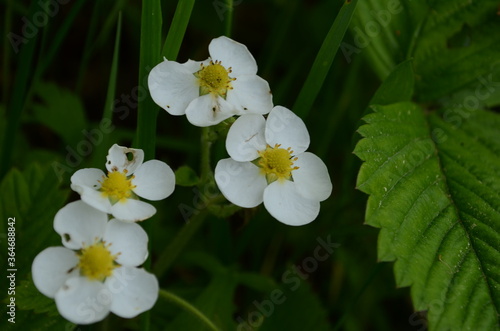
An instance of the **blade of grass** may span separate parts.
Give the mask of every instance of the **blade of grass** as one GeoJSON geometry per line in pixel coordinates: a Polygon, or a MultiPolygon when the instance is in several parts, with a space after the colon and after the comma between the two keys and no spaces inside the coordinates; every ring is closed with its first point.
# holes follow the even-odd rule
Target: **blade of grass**
{"type": "Polygon", "coordinates": [[[119,12],[118,17],[116,35],[114,49],[113,57],[111,67],[107,93],[103,115],[102,119],[111,121],[112,117],[116,86],[118,68],[119,56],[120,44],[121,32],[122,18],[122,14],[123,13],[119,12]]]}
{"type": "MultiPolygon", "coordinates": [[[[161,43],[162,17],[161,4],[159,0],[144,0],[142,4],[140,46],[139,73],[139,80],[138,84],[144,88],[149,95],[147,84],[147,77],[150,71],[155,65],[161,61],[161,43]]],[[[158,107],[154,102],[151,97],[138,98],[138,119],[135,145],[144,151],[145,160],[154,159],[156,143],[156,134],[158,107]]],[[[141,319],[141,329],[146,331],[150,329],[150,311],[144,313],[141,319]]],[[[152,225],[146,222],[144,229],[149,234],[151,233],[152,225]]],[[[151,253],[144,264],[145,268],[149,269],[151,262],[151,253]]],[[[151,240],[149,242],[149,250],[152,246],[151,240]]],[[[152,218],[149,222],[155,221],[152,218]]]]}
{"type": "Polygon", "coordinates": [[[82,57],[80,63],[79,69],[76,82],[76,86],[75,90],[77,94],[80,94],[82,89],[84,77],[87,70],[88,62],[90,58],[91,53],[91,43],[96,33],[99,14],[101,6],[104,2],[96,1],[94,4],[91,16],[90,17],[90,23],[88,28],[82,57]]]}
{"type": "Polygon", "coordinates": [[[58,27],[46,54],[44,56],[36,70],[35,77],[36,80],[42,76],[45,71],[52,62],[54,58],[57,54],[62,43],[68,35],[69,31],[75,20],[78,16],[86,0],[77,0],[71,8],[62,25],[58,27]]]}
{"type": "Polygon", "coordinates": [[[106,17],[104,22],[99,30],[99,32],[92,45],[91,46],[91,50],[92,52],[100,48],[107,43],[115,27],[115,22],[117,18],[119,12],[125,9],[127,5],[127,0],[118,0],[114,2],[113,8],[106,13],[106,17]]]}
{"type": "Polygon", "coordinates": [[[284,41],[288,38],[286,38],[290,33],[290,29],[299,7],[299,0],[291,0],[284,5],[277,18],[273,21],[273,26],[269,34],[263,47],[264,52],[258,62],[259,63],[264,63],[260,72],[263,77],[269,76],[271,73],[275,65],[278,61],[282,50],[284,41]]]}
{"type": "MultiPolygon", "coordinates": [[[[26,98],[27,88],[30,84],[30,75],[32,68],[34,55],[39,35],[38,33],[32,38],[28,39],[27,43],[21,46],[19,57],[18,68],[12,92],[12,97],[7,115],[7,126],[4,135],[2,150],[2,162],[0,162],[0,180],[4,177],[11,165],[12,154],[15,144],[15,140],[20,124],[21,115],[26,102],[26,98]]],[[[29,12],[28,17],[32,17],[37,9],[37,3],[32,1],[29,12]]]]}
{"type": "MultiPolygon", "coordinates": [[[[143,86],[147,91],[147,76],[152,68],[161,61],[161,38],[162,20],[161,5],[159,0],[144,0],[142,4],[141,25],[140,51],[139,70],[139,86],[143,86]]],[[[136,143],[137,147],[144,150],[145,160],[154,158],[155,150],[156,126],[156,120],[158,111],[158,107],[150,97],[138,99],[138,117],[136,143]]]]}
{"type": "Polygon", "coordinates": [[[195,0],[180,0],[178,3],[164,44],[162,54],[167,60],[176,61],[185,33],[191,15],[195,0]]]}
{"type": "Polygon", "coordinates": [[[305,118],[308,114],[319,92],[328,73],[351,19],[358,0],[346,0],[334,21],[318,53],[306,80],[293,107],[294,112],[300,117],[305,118]]]}
{"type": "MultiPolygon", "coordinates": [[[[118,16],[114,49],[109,79],[108,83],[107,92],[101,123],[109,127],[112,122],[114,104],[116,89],[117,76],[118,72],[119,55],[121,35],[122,17],[122,13],[119,12],[118,16]]],[[[96,151],[93,155],[94,162],[91,164],[96,164],[100,160],[104,160],[107,151],[111,145],[109,141],[109,134],[103,134],[103,138],[101,143],[96,146],[96,151]]]]}

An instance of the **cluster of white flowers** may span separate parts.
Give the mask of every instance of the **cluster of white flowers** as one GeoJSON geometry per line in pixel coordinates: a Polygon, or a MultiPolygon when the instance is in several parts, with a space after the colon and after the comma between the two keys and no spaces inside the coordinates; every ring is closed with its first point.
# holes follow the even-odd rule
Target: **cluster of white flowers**
{"type": "Polygon", "coordinates": [[[255,207],[263,202],[270,214],[281,222],[290,225],[302,225],[313,221],[318,215],[321,202],[331,196],[332,184],[325,164],[315,155],[306,151],[310,141],[307,129],[302,120],[289,110],[280,106],[273,107],[272,96],[268,83],[257,75],[256,61],[245,46],[226,37],[213,39],[209,46],[210,57],[206,61],[197,62],[190,60],[183,64],[166,60],[154,67],[149,76],[149,88],[154,101],[172,115],[186,115],[188,120],[194,125],[203,127],[217,124],[226,119],[235,115],[240,116],[231,127],[227,135],[226,146],[230,158],[218,161],[215,171],[215,178],[218,186],[224,196],[235,205],[246,208],[255,207]]]}
{"type": "MultiPolygon", "coordinates": [[[[282,223],[295,226],[307,224],[319,215],[320,203],[331,195],[332,185],[326,166],[316,155],[306,152],[310,142],[309,134],[303,121],[290,110],[280,106],[273,107],[272,95],[268,83],[257,75],[256,61],[245,46],[226,37],[213,39],[209,46],[210,57],[206,61],[196,62],[190,60],[183,64],[165,60],[152,69],[148,81],[152,99],[172,115],[185,115],[192,124],[203,127],[215,125],[233,116],[240,116],[231,126],[227,135],[226,148],[230,158],[220,160],[215,169],[215,180],[222,194],[235,205],[246,208],[256,207],[263,202],[270,214],[282,223]]],[[[61,315],[70,321],[79,324],[89,324],[103,320],[110,311],[121,317],[131,318],[151,308],[157,300],[159,289],[157,278],[140,267],[148,255],[148,236],[136,222],[149,218],[157,212],[152,205],[139,199],[160,200],[171,195],[175,187],[175,174],[168,165],[158,160],[144,161],[143,150],[119,146],[115,144],[109,150],[106,164],[107,174],[99,169],[80,169],[71,178],[71,188],[80,194],[81,200],[66,205],[55,215],[54,228],[61,236],[63,247],[48,247],[35,258],[32,267],[32,275],[35,286],[45,295],[54,299],[61,315]]]]}
{"type": "Polygon", "coordinates": [[[71,188],[81,194],[81,200],[70,203],[61,209],[56,215],[54,221],[54,229],[61,236],[63,247],[49,247],[37,255],[32,265],[32,277],[35,285],[42,294],[55,299],[57,308],[63,317],[76,324],[88,324],[97,322],[103,319],[111,312],[125,318],[131,318],[151,308],[158,298],[159,286],[155,276],[140,267],[148,256],[148,237],[145,231],[135,222],[146,219],[155,214],[155,208],[149,204],[138,199],[139,196],[152,200],[159,200],[167,197],[173,192],[175,185],[175,176],[169,165],[157,160],[143,162],[144,154],[142,150],[123,147],[115,144],[109,150],[106,163],[107,175],[99,169],[80,169],[71,178],[71,188]],[[112,215],[113,219],[109,220],[108,214],[112,215]]]}

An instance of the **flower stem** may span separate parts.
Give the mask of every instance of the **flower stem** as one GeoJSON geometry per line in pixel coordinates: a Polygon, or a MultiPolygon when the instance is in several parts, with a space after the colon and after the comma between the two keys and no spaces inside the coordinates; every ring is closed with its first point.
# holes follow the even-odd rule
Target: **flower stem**
{"type": "Polygon", "coordinates": [[[162,289],[161,288],[159,293],[161,297],[177,305],[192,314],[196,317],[208,327],[212,330],[217,331],[221,330],[208,318],[208,317],[195,307],[185,300],[178,296],[172,293],[162,289]]]}
{"type": "Polygon", "coordinates": [[[163,250],[153,268],[153,272],[159,279],[165,273],[183,249],[187,244],[191,238],[197,231],[200,227],[208,214],[208,209],[206,208],[194,214],[194,216],[190,218],[186,225],[179,231],[175,237],[165,249],[163,250]]]}
{"type": "Polygon", "coordinates": [[[211,136],[212,132],[211,127],[202,127],[201,142],[201,155],[200,164],[201,162],[200,170],[201,174],[200,175],[200,182],[199,189],[205,185],[213,178],[213,173],[211,167],[210,161],[210,157],[212,142],[211,136]]]}
{"type": "Polygon", "coordinates": [[[233,0],[226,0],[226,7],[227,11],[225,28],[225,36],[230,37],[231,37],[232,30],[233,16],[234,7],[233,0]]]}
{"type": "Polygon", "coordinates": [[[205,193],[208,185],[213,185],[214,178],[210,160],[211,147],[214,140],[216,139],[215,134],[210,127],[203,127],[201,135],[200,182],[197,188],[202,202],[202,206],[192,206],[192,214],[184,226],[170,243],[162,252],[153,268],[153,271],[159,279],[168,269],[190,240],[201,226],[206,218],[212,210],[213,205],[218,203],[224,198],[220,195],[216,195],[207,199],[205,193]]]}

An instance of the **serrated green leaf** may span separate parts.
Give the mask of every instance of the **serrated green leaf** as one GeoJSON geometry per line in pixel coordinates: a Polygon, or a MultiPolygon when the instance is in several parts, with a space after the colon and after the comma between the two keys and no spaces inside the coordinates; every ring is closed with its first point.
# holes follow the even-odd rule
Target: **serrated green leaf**
{"type": "Polygon", "coordinates": [[[381,261],[396,261],[394,268],[397,284],[401,286],[412,286],[412,298],[416,310],[427,310],[430,330],[499,330],[500,292],[500,266],[500,176],[500,117],[496,114],[479,110],[473,112],[456,127],[435,113],[428,114],[416,104],[405,102],[386,106],[373,106],[374,112],[364,118],[367,123],[358,130],[364,137],[356,147],[355,152],[364,162],[360,170],[357,183],[358,188],[370,195],[366,212],[366,223],[381,228],[378,245],[378,256],[381,261]]]}
{"type": "Polygon", "coordinates": [[[500,55],[500,34],[494,33],[500,29],[497,13],[499,2],[492,0],[479,0],[474,2],[465,0],[437,1],[419,1],[405,2],[397,0],[390,1],[368,0],[360,4],[353,18],[351,29],[353,33],[353,45],[347,51],[350,57],[365,51],[378,75],[383,79],[390,73],[397,63],[410,58],[414,58],[417,99],[423,101],[431,101],[468,87],[477,85],[479,77],[486,78],[492,70],[497,70],[496,64],[500,55]]]}
{"type": "Polygon", "coordinates": [[[384,105],[404,101],[410,101],[413,94],[414,86],[414,77],[411,60],[407,60],[396,66],[389,76],[384,80],[383,84],[379,87],[370,101],[370,104],[384,105]]]}
{"type": "Polygon", "coordinates": [[[194,170],[188,166],[181,166],[175,171],[176,185],[188,187],[195,186],[199,183],[200,180],[198,176],[194,170]]]}
{"type": "Polygon", "coordinates": [[[18,309],[23,310],[33,310],[37,314],[45,313],[49,316],[53,317],[59,315],[57,308],[53,299],[47,297],[39,292],[36,288],[31,280],[24,280],[19,283],[16,288],[16,304],[18,309]]]}
{"type": "Polygon", "coordinates": [[[354,14],[350,28],[352,35],[350,39],[346,38],[342,48],[345,58],[349,62],[356,56],[361,56],[362,53],[367,55],[376,73],[383,81],[391,73],[397,64],[409,58],[407,54],[411,48],[411,44],[418,32],[426,16],[428,8],[425,1],[373,0],[366,0],[359,3],[358,7],[354,14]]]}
{"type": "MultiPolygon", "coordinates": [[[[29,272],[32,261],[37,254],[49,245],[61,243],[53,229],[53,219],[57,211],[62,207],[68,196],[68,192],[60,189],[58,180],[50,165],[42,166],[35,164],[31,164],[22,172],[16,169],[11,170],[5,177],[0,186],[0,212],[2,232],[6,234],[7,218],[15,218],[16,244],[16,265],[24,267],[18,271],[18,275],[21,279],[29,272]]],[[[1,245],[0,258],[4,260],[4,255],[7,250],[3,239],[1,245]]]]}
{"type": "Polygon", "coordinates": [[[70,91],[54,84],[45,82],[36,86],[36,95],[41,99],[41,103],[35,103],[32,107],[37,120],[51,129],[63,139],[66,144],[74,145],[82,138],[82,132],[87,126],[84,107],[79,97],[70,91]]]}

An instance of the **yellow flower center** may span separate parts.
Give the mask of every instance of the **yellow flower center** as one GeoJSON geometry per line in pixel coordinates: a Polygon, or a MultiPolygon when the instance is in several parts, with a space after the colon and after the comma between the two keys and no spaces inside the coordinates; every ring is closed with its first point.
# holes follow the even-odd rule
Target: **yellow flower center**
{"type": "Polygon", "coordinates": [[[292,176],[292,171],[298,169],[298,167],[292,165],[297,159],[297,157],[293,158],[292,155],[293,152],[290,147],[286,149],[280,147],[280,144],[276,144],[274,148],[269,146],[263,151],[259,151],[260,158],[257,163],[258,166],[261,167],[261,172],[265,175],[268,182],[269,183],[273,182],[277,180],[289,180],[292,176]]]}
{"type": "Polygon", "coordinates": [[[125,169],[125,172],[113,171],[108,173],[107,177],[104,177],[102,182],[101,189],[103,195],[110,198],[112,202],[123,201],[131,197],[133,193],[132,189],[136,187],[131,183],[131,179],[135,177],[127,178],[125,169]]]}
{"type": "Polygon", "coordinates": [[[113,262],[117,256],[113,256],[106,246],[103,242],[98,242],[90,246],[82,248],[80,255],[78,267],[80,268],[82,275],[91,280],[97,280],[101,281],[112,275],[113,269],[118,265],[113,262]]]}
{"type": "Polygon", "coordinates": [[[216,95],[226,98],[227,92],[228,89],[232,89],[231,82],[236,79],[228,76],[232,72],[230,67],[227,69],[223,66],[222,66],[220,61],[216,61],[215,63],[211,61],[208,66],[201,65],[201,69],[197,72],[193,74],[197,77],[200,88],[200,95],[205,95],[210,93],[216,95]]]}

